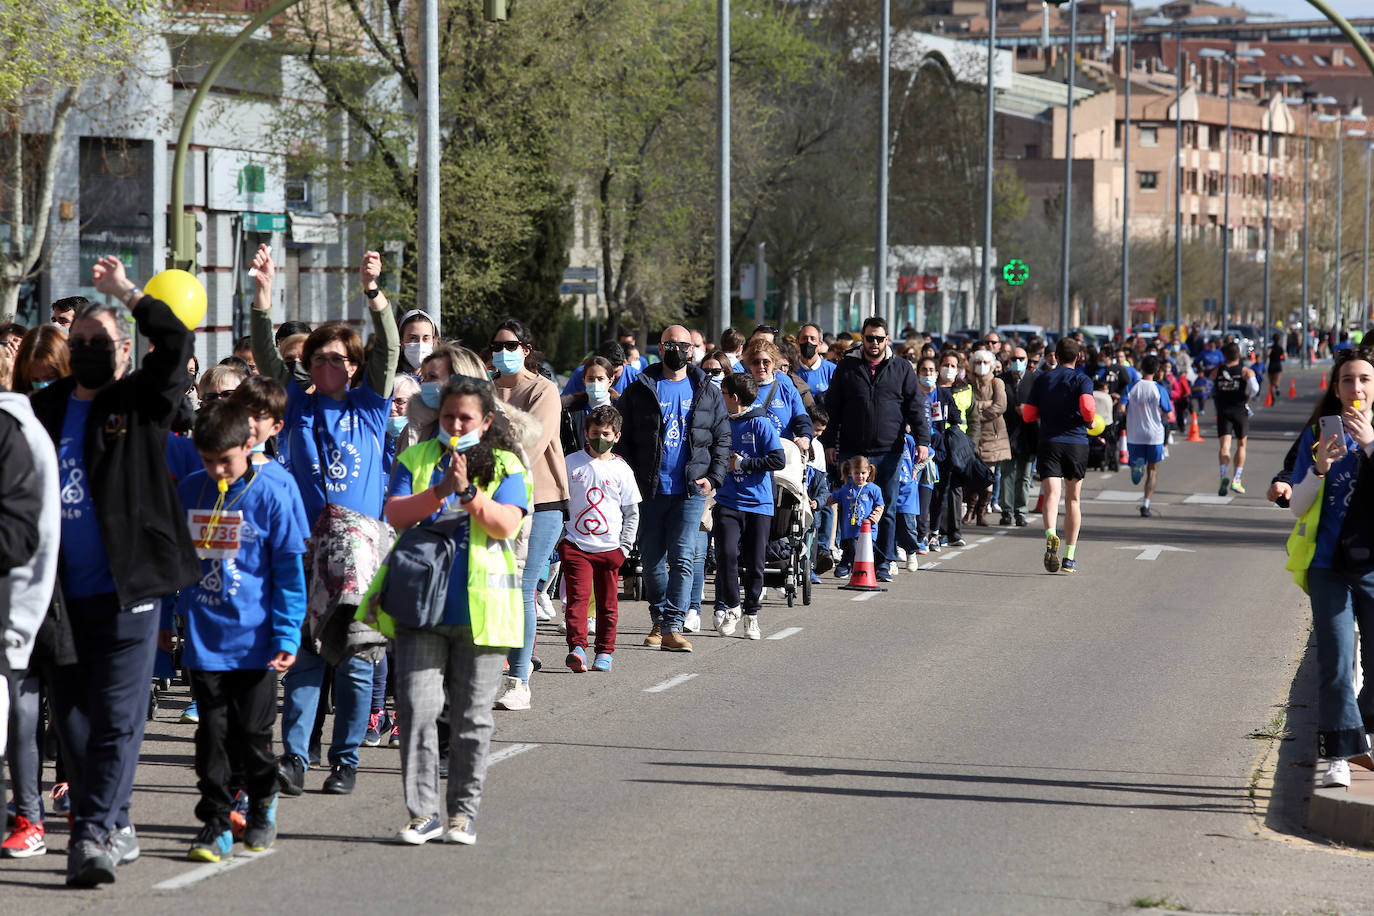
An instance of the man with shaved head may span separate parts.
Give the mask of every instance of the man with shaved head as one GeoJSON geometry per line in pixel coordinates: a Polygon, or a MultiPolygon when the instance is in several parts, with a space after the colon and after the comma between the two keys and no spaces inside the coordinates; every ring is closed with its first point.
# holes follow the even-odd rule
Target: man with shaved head
{"type": "Polygon", "coordinates": [[[623,393],[617,405],[624,419],[623,432],[615,450],[632,466],[643,498],[640,514],[640,552],[653,627],[644,644],[667,651],[690,652],[693,648],[682,632],[697,630],[701,621],[687,619],[694,573],[696,535],[702,520],[706,497],[721,485],[729,462],[731,433],[722,396],[703,371],[691,364],[692,336],[684,326],[670,326],[660,336],[660,362],[650,365],[623,393]]]}

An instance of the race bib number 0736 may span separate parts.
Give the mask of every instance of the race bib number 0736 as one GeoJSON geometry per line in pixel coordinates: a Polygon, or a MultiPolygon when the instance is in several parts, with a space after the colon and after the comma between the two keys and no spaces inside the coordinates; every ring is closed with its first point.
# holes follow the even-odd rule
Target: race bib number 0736
{"type": "Polygon", "coordinates": [[[223,511],[216,521],[210,509],[188,510],[189,532],[201,559],[217,559],[236,558],[239,549],[243,522],[242,512],[238,510],[223,511]],[[210,526],[213,519],[216,524],[210,526]]]}

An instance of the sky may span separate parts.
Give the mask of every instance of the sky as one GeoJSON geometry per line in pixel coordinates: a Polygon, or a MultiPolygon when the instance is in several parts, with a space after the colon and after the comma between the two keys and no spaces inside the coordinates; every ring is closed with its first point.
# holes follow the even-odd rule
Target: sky
{"type": "MultiPolygon", "coordinates": [[[[1242,0],[1237,4],[1251,13],[1272,13],[1288,19],[1315,19],[1322,18],[1321,14],[1305,0],[1242,0]]],[[[1330,5],[1340,14],[1348,18],[1363,16],[1374,16],[1374,3],[1369,0],[1332,0],[1330,5]]]]}

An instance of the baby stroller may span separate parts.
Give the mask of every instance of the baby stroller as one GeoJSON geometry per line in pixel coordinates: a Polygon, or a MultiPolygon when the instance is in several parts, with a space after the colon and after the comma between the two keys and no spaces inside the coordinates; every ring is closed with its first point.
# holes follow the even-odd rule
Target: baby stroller
{"type": "Polygon", "coordinates": [[[805,459],[800,450],[789,440],[782,440],[787,462],[784,468],[773,473],[774,512],[765,560],[764,587],[781,589],[789,607],[793,607],[799,590],[803,605],[810,605],[812,596],[811,569],[811,552],[813,511],[807,489],[805,459]]]}
{"type": "Polygon", "coordinates": [[[1119,468],[1119,432],[1118,424],[1113,423],[1107,425],[1099,436],[1088,436],[1089,452],[1087,464],[1087,469],[1116,472],[1119,468]]]}

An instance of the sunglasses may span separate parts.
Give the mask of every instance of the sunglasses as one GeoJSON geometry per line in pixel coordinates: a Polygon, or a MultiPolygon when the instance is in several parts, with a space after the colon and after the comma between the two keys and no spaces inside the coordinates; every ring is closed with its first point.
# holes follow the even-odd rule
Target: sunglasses
{"type": "Polygon", "coordinates": [[[208,403],[222,399],[228,399],[234,394],[233,390],[230,391],[210,392],[201,397],[202,403],[208,403]]]}
{"type": "Polygon", "coordinates": [[[504,350],[508,352],[513,352],[521,348],[522,344],[517,340],[510,340],[506,341],[491,341],[489,345],[490,349],[494,352],[498,350],[504,350]]]}
{"type": "Polygon", "coordinates": [[[691,342],[670,342],[661,344],[661,350],[671,350],[683,352],[690,352],[692,348],[691,342]]]}
{"type": "Polygon", "coordinates": [[[708,369],[704,370],[708,376],[713,378],[723,376],[725,370],[718,368],[716,369],[708,369]]]}
{"type": "Polygon", "coordinates": [[[866,342],[875,344],[884,342],[888,339],[886,336],[876,335],[864,335],[864,339],[866,342]]]}

